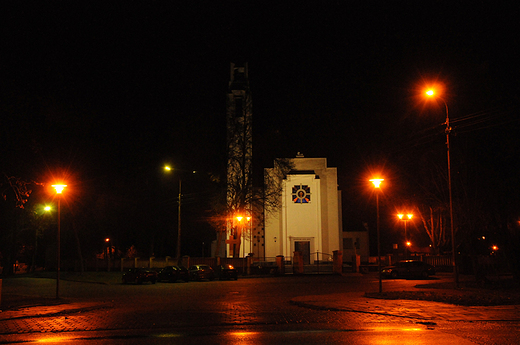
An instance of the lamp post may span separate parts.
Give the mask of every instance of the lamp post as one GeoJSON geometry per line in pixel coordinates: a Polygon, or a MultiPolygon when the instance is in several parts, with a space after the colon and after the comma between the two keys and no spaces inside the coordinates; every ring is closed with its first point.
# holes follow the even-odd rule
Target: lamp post
{"type": "Polygon", "coordinates": [[[250,250],[248,254],[252,253],[253,252],[252,239],[253,238],[252,235],[252,217],[248,216],[247,215],[246,219],[249,225],[249,238],[250,250]]]}
{"type": "Polygon", "coordinates": [[[38,225],[35,229],[34,247],[34,251],[33,251],[31,263],[30,272],[34,272],[36,264],[35,265],[38,248],[38,237],[40,229],[43,223],[43,217],[45,213],[50,213],[52,209],[53,208],[49,205],[45,205],[40,209],[43,211],[36,213],[41,213],[41,217],[39,221],[38,225]]]}
{"type": "Polygon", "coordinates": [[[60,240],[61,236],[60,235],[61,231],[60,227],[61,209],[61,195],[64,189],[68,185],[60,184],[59,184],[52,185],[56,192],[58,200],[58,218],[57,241],[57,262],[56,285],[56,299],[59,299],[60,272],[61,260],[60,247],[61,245],[60,240]]]}
{"type": "Polygon", "coordinates": [[[407,222],[412,219],[413,215],[414,214],[407,214],[405,219],[404,215],[405,216],[404,214],[397,214],[398,218],[404,222],[404,226],[405,242],[405,260],[408,259],[408,249],[409,243],[407,237],[407,222]]]}
{"type": "MultiPolygon", "coordinates": [[[[236,255],[235,251],[238,250],[238,256],[236,257],[240,257],[240,252],[239,254],[240,249],[242,233],[243,233],[243,229],[242,220],[244,217],[239,215],[239,216],[234,217],[237,219],[238,223],[236,236],[239,247],[237,249],[236,246],[238,244],[235,244],[235,248],[233,248],[233,255],[236,256],[236,255]]],[[[243,251],[243,247],[242,245],[242,249],[243,251]]]]}
{"type": "MultiPolygon", "coordinates": [[[[178,213],[177,242],[176,255],[177,265],[180,265],[181,239],[181,206],[182,194],[181,190],[182,186],[182,181],[179,177],[179,184],[178,205],[178,213]]],[[[173,169],[169,166],[165,166],[164,168],[166,171],[170,171],[173,169]]]]}
{"type": "Polygon", "coordinates": [[[379,203],[379,195],[380,185],[383,180],[385,179],[381,179],[377,178],[375,179],[370,179],[370,180],[374,185],[375,190],[376,188],[376,197],[377,219],[377,244],[378,260],[379,282],[379,293],[382,293],[382,282],[381,263],[380,242],[380,224],[379,203]]]}
{"type": "Polygon", "coordinates": [[[181,251],[181,208],[182,194],[181,190],[182,186],[182,181],[179,177],[179,183],[178,204],[178,227],[177,240],[177,244],[176,255],[177,265],[180,265],[181,251]]]}
{"type": "MultiPolygon", "coordinates": [[[[450,126],[449,121],[449,117],[448,106],[445,100],[441,97],[436,97],[443,101],[445,106],[446,116],[446,125],[445,132],[446,136],[447,156],[448,180],[449,200],[450,222],[450,228],[452,243],[452,266],[454,274],[454,279],[456,288],[460,287],[459,286],[459,280],[457,267],[456,262],[456,251],[454,232],[453,206],[452,195],[451,170],[450,149],[450,145],[449,136],[452,128],[450,126]]],[[[429,97],[435,97],[435,92],[432,88],[426,91],[426,95],[429,97]]]]}
{"type": "Polygon", "coordinates": [[[111,249],[110,242],[110,238],[106,238],[105,241],[106,245],[106,249],[107,267],[107,272],[110,272],[110,259],[111,249]]]}
{"type": "MultiPolygon", "coordinates": [[[[239,215],[239,216],[234,217],[236,218],[238,222],[237,231],[237,240],[240,245],[242,242],[242,237],[244,237],[244,240],[247,235],[244,235],[244,230],[247,224],[250,227],[248,228],[249,234],[250,249],[249,253],[253,252],[252,251],[252,218],[253,217],[249,216],[244,217],[239,215]],[[243,224],[242,222],[245,218],[246,224],[243,224]]],[[[245,249],[245,239],[244,241],[244,245],[241,245],[239,249],[240,250],[241,247],[243,257],[246,257],[245,249]]],[[[235,253],[235,248],[234,251],[235,253]]]]}

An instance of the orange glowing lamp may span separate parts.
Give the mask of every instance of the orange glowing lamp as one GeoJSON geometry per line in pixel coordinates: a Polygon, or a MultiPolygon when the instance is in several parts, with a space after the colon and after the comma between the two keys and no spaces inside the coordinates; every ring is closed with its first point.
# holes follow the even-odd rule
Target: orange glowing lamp
{"type": "Polygon", "coordinates": [[[406,214],[406,217],[408,218],[404,218],[405,215],[403,214],[399,214],[397,215],[399,219],[404,221],[411,220],[413,216],[413,214],[406,214]]]}
{"type": "Polygon", "coordinates": [[[68,186],[64,184],[55,184],[57,185],[52,185],[52,186],[56,191],[57,194],[62,194],[63,190],[68,186]]]}
{"type": "Polygon", "coordinates": [[[370,179],[370,180],[374,185],[375,188],[380,188],[380,185],[383,180],[384,182],[384,179],[380,179],[378,178],[376,179],[370,179]]]}

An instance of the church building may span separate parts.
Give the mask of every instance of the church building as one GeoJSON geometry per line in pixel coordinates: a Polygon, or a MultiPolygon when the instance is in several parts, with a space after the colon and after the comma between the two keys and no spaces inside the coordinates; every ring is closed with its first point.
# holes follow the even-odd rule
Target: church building
{"type": "MultiPolygon", "coordinates": [[[[337,175],[337,168],[327,166],[327,158],[306,158],[300,153],[292,159],[293,169],[287,175],[285,179],[279,181],[281,189],[279,208],[265,211],[265,259],[269,261],[282,254],[287,261],[292,258],[295,251],[302,252],[305,265],[313,263],[317,260],[324,261],[332,260],[333,251],[341,250],[342,232],[341,191],[338,190],[337,175]]],[[[276,176],[276,167],[265,169],[265,176],[276,176]]]]}

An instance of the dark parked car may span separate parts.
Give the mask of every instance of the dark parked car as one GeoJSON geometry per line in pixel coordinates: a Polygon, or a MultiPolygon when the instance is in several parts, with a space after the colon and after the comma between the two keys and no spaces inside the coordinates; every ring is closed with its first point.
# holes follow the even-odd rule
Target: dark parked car
{"type": "Polygon", "coordinates": [[[204,279],[213,280],[215,279],[215,274],[214,270],[208,265],[203,264],[199,265],[194,265],[190,267],[189,272],[190,276],[190,280],[199,280],[199,281],[204,279]]]}
{"type": "Polygon", "coordinates": [[[181,266],[182,267],[176,266],[167,266],[165,267],[159,271],[158,276],[158,281],[163,281],[174,282],[180,279],[180,280],[189,281],[189,273],[187,269],[185,267],[181,266]]]}
{"type": "Polygon", "coordinates": [[[416,277],[427,278],[432,275],[435,275],[435,268],[431,265],[421,261],[413,260],[404,260],[398,262],[394,265],[385,267],[382,270],[382,275],[393,278],[402,277],[416,277]]]}
{"type": "Polygon", "coordinates": [[[157,272],[150,270],[146,268],[131,268],[124,272],[122,279],[123,284],[132,283],[140,284],[144,282],[150,282],[153,284],[155,284],[157,280],[157,272]]]}
{"type": "Polygon", "coordinates": [[[225,265],[219,265],[217,268],[217,276],[218,276],[220,280],[227,279],[232,279],[237,280],[238,278],[237,270],[235,269],[233,265],[227,264],[223,264],[225,265]]]}

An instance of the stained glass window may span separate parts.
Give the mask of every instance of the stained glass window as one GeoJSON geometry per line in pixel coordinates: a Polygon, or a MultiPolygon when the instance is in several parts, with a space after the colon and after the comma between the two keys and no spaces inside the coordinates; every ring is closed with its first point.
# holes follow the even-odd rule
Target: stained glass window
{"type": "Polygon", "coordinates": [[[310,187],[308,185],[304,185],[300,184],[301,185],[296,185],[292,187],[292,199],[294,203],[301,203],[301,204],[305,203],[309,203],[311,199],[310,187]]]}

